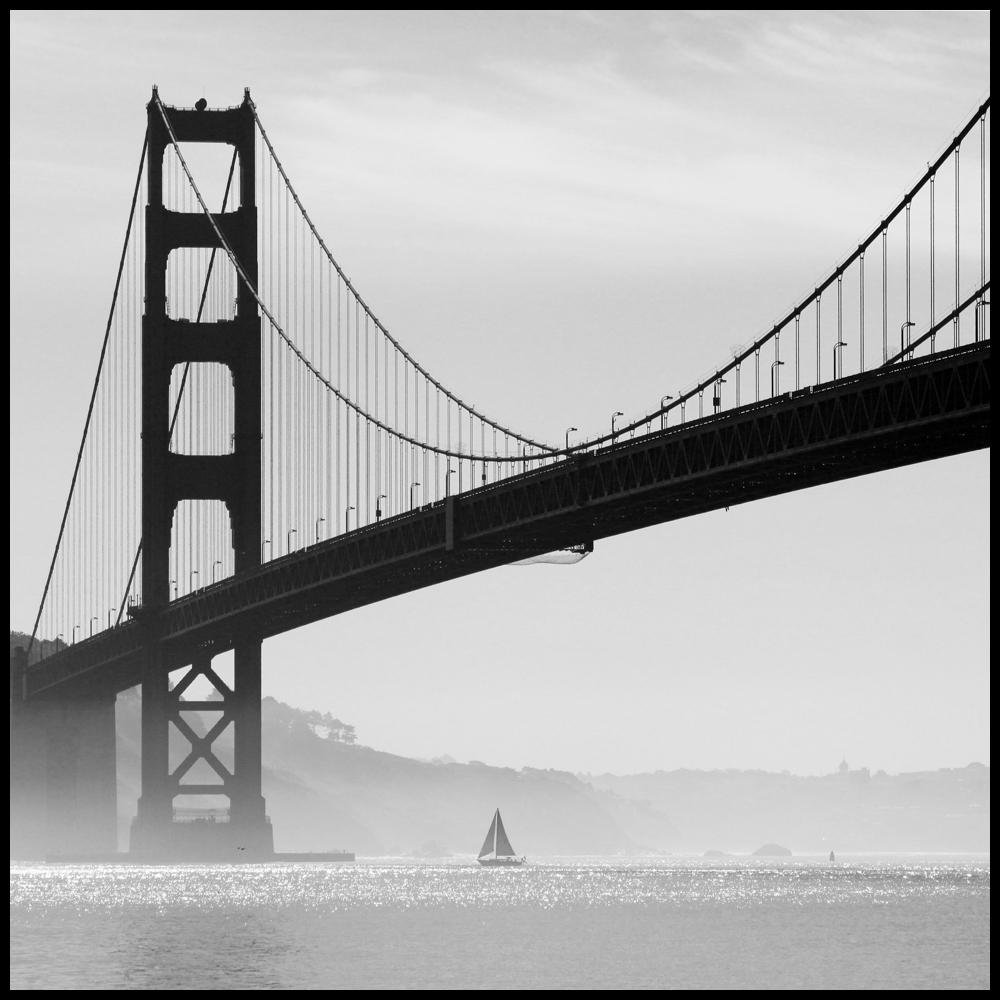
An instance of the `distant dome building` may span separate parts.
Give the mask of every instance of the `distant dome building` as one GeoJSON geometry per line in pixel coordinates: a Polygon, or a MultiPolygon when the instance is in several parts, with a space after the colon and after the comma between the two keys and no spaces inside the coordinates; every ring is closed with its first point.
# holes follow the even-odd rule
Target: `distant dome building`
{"type": "Polygon", "coordinates": [[[840,774],[845,775],[849,772],[849,766],[845,758],[840,764],[838,769],[840,774]]]}

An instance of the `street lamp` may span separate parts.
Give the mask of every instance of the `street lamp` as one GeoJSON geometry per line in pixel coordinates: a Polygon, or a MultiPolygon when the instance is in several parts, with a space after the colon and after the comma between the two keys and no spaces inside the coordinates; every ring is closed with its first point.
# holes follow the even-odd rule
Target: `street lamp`
{"type": "Polygon", "coordinates": [[[111,616],[119,610],[115,607],[113,607],[108,610],[108,628],[111,629],[111,616]]]}
{"type": "Polygon", "coordinates": [[[455,474],[455,470],[450,467],[449,465],[446,472],[446,497],[450,496],[450,476],[455,474]]]}
{"type": "Polygon", "coordinates": [[[415,487],[420,487],[422,483],[415,482],[410,485],[410,510],[412,511],[414,508],[414,496],[413,492],[415,487]]]}
{"type": "Polygon", "coordinates": [[[388,496],[384,494],[380,494],[377,498],[376,503],[376,522],[380,521],[382,514],[380,504],[380,500],[388,496]]]}
{"type": "Polygon", "coordinates": [[[846,346],[846,341],[838,340],[833,348],[833,378],[835,379],[838,377],[837,372],[837,352],[840,347],[846,346]]]}
{"type": "Polygon", "coordinates": [[[297,529],[289,529],[286,535],[286,554],[288,554],[292,551],[291,548],[291,537],[293,534],[297,534],[297,529]]]}
{"type": "Polygon", "coordinates": [[[349,532],[349,515],[351,511],[357,509],[353,506],[348,506],[345,512],[345,534],[349,532]]]}
{"type": "Polygon", "coordinates": [[[718,413],[721,408],[721,385],[727,381],[722,378],[718,378],[716,381],[713,392],[713,412],[718,413]]]}
{"type": "Polygon", "coordinates": [[[981,336],[981,330],[985,333],[985,313],[986,307],[990,305],[990,300],[981,297],[974,312],[975,322],[975,342],[978,343],[981,336]],[[979,315],[982,314],[982,323],[979,315]]]}
{"type": "Polygon", "coordinates": [[[906,360],[903,356],[905,352],[905,346],[904,342],[905,336],[905,332],[908,327],[914,327],[916,324],[912,321],[906,321],[901,325],[900,332],[900,350],[901,360],[906,360]]]}
{"type": "Polygon", "coordinates": [[[216,581],[216,567],[222,565],[222,560],[215,560],[212,567],[212,583],[214,584],[216,581]]]}
{"type": "Polygon", "coordinates": [[[569,452],[569,434],[572,432],[577,432],[579,428],[573,427],[569,427],[566,431],[565,437],[567,457],[569,452]]]}
{"type": "Polygon", "coordinates": [[[612,414],[611,421],[612,432],[611,436],[612,442],[612,446],[615,442],[616,436],[617,433],[615,423],[616,418],[625,414],[621,411],[617,411],[612,414]]]}
{"type": "Polygon", "coordinates": [[[199,571],[195,569],[190,572],[189,577],[189,593],[194,592],[193,581],[193,576],[199,575],[199,571]]]}
{"type": "Polygon", "coordinates": [[[264,557],[264,545],[271,545],[270,539],[263,539],[261,545],[261,563],[265,562],[264,557]]]}
{"type": "Polygon", "coordinates": [[[664,395],[661,399],[661,430],[666,429],[666,425],[667,415],[665,407],[666,402],[674,398],[670,395],[664,395]]]}
{"type": "Polygon", "coordinates": [[[92,616],[90,623],[90,636],[93,637],[93,623],[100,620],[98,616],[92,616]]]}
{"type": "Polygon", "coordinates": [[[777,392],[780,388],[780,372],[775,373],[777,368],[785,364],[783,361],[777,360],[771,365],[771,397],[777,396],[777,392]]]}
{"type": "Polygon", "coordinates": [[[178,589],[177,584],[177,580],[173,578],[170,582],[174,589],[174,599],[177,600],[177,593],[178,589]]]}
{"type": "Polygon", "coordinates": [[[319,524],[325,522],[325,517],[320,517],[316,519],[315,528],[315,543],[318,544],[320,539],[319,538],[319,524]]]}
{"type": "Polygon", "coordinates": [[[72,642],[74,645],[76,640],[75,638],[77,629],[81,628],[78,624],[73,626],[72,637],[72,642]]]}

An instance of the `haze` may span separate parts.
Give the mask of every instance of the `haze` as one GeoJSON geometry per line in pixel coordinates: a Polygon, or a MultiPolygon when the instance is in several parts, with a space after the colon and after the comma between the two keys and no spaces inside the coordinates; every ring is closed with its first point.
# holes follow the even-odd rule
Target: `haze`
{"type": "MultiPolygon", "coordinates": [[[[989,13],[419,13],[12,11],[11,19],[11,628],[30,630],[57,530],[106,319],[152,83],[170,104],[236,105],[248,85],[281,158],[327,242],[382,321],[437,377],[496,418],[555,442],[573,424],[586,434],[607,428],[612,411],[641,415],[756,335],[850,250],[970,113],[990,85],[989,13]]],[[[989,762],[989,451],[773,499],[604,541],[580,565],[506,568],[370,607],[266,642],[264,692],[292,705],[331,712],[355,726],[362,743],[399,754],[597,773],[731,767],[827,773],[840,761],[892,772],[989,762]]]]}

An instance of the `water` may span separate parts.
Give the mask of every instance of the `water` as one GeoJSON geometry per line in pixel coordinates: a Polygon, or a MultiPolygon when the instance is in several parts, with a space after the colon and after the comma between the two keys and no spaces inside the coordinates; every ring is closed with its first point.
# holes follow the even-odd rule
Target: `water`
{"type": "Polygon", "coordinates": [[[513,870],[482,869],[464,860],[445,863],[143,867],[11,865],[11,987],[15,989],[303,989],[425,987],[466,988],[989,988],[989,864],[983,863],[855,863],[561,859],[513,870]]]}

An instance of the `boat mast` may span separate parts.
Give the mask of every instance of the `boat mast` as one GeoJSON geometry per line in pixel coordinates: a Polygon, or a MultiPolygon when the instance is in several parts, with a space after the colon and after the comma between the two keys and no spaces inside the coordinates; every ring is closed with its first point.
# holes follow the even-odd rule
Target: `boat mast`
{"type": "Polygon", "coordinates": [[[494,846],[493,851],[495,859],[497,856],[497,842],[499,825],[500,819],[499,808],[497,808],[495,813],[494,824],[494,846]]]}

